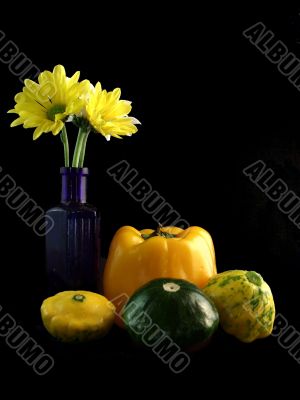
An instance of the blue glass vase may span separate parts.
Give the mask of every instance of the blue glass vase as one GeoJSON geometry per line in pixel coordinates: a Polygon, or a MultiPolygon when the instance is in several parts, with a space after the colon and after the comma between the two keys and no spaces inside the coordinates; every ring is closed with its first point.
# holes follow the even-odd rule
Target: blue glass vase
{"type": "Polygon", "coordinates": [[[54,225],[51,231],[46,234],[46,262],[47,268],[48,290],[49,294],[54,294],[61,291],[68,290],[86,290],[99,292],[100,286],[100,217],[95,207],[86,203],[88,168],[68,168],[62,167],[60,171],[62,179],[61,202],[57,207],[52,208],[47,211],[47,215],[53,219],[54,225]]]}

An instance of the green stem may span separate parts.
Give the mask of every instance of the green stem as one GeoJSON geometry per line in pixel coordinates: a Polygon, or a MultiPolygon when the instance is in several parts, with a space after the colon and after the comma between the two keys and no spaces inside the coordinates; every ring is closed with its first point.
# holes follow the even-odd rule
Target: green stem
{"type": "Polygon", "coordinates": [[[79,161],[79,167],[82,168],[83,168],[85,156],[86,151],[86,147],[87,141],[90,131],[90,130],[91,129],[87,128],[82,142],[82,146],[79,161]]]}
{"type": "Polygon", "coordinates": [[[79,130],[75,147],[72,164],[72,167],[77,168],[79,168],[79,163],[81,152],[82,147],[85,135],[86,135],[86,128],[84,128],[80,127],[79,130]]]}
{"type": "Polygon", "coordinates": [[[156,230],[157,231],[154,231],[150,234],[142,234],[143,239],[145,240],[149,239],[153,237],[160,236],[168,239],[169,238],[175,238],[176,236],[177,235],[166,232],[163,232],[162,230],[163,226],[159,223],[159,225],[156,230]]]}
{"type": "Polygon", "coordinates": [[[62,129],[60,137],[64,147],[64,159],[65,167],[69,167],[69,145],[67,133],[66,126],[64,125],[63,129],[62,129]]]}

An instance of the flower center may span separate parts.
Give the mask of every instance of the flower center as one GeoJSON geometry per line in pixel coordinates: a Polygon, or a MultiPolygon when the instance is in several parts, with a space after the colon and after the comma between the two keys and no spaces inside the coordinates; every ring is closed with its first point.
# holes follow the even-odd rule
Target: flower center
{"type": "Polygon", "coordinates": [[[61,113],[65,112],[66,107],[63,105],[59,105],[59,104],[51,107],[47,112],[47,116],[50,120],[55,121],[55,115],[61,113]]]}

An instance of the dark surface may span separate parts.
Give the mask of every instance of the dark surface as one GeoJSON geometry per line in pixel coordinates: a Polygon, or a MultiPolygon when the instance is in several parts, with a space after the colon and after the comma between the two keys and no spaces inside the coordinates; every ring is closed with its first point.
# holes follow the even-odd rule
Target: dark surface
{"type": "MultiPolygon", "coordinates": [[[[140,228],[155,228],[154,220],[105,171],[123,158],[191,224],[202,226],[210,232],[214,240],[219,272],[229,269],[248,269],[260,272],[273,290],[277,310],[299,331],[299,294],[300,230],[242,173],[242,169],[260,158],[300,196],[300,93],[243,35],[242,31],[260,20],[299,57],[300,19],[297,8],[278,6],[254,6],[251,1],[251,6],[244,3],[240,6],[205,6],[197,12],[189,5],[164,12],[153,3],[147,11],[118,9],[107,11],[102,8],[93,20],[90,10],[85,13],[42,12],[26,9],[20,24],[15,21],[12,12],[2,19],[0,28],[41,70],[48,69],[61,62],[70,74],[80,69],[82,79],[89,78],[94,84],[98,79],[108,91],[119,86],[122,90],[122,97],[133,101],[133,114],[144,123],[135,136],[107,143],[102,136],[91,135],[88,143],[86,164],[91,172],[87,199],[100,209],[102,216],[103,258],[107,255],[109,243],[116,229],[127,224],[140,228]]],[[[1,382],[9,382],[12,389],[18,387],[18,379],[23,376],[31,383],[40,379],[54,387],[61,381],[70,390],[78,384],[101,393],[110,378],[113,382],[110,394],[118,390],[141,397],[160,384],[167,390],[169,380],[186,389],[196,384],[198,394],[205,388],[226,390],[234,396],[233,382],[239,381],[247,384],[247,390],[284,386],[286,395],[290,391],[300,367],[273,337],[245,345],[219,331],[207,348],[193,356],[190,367],[180,376],[173,375],[166,366],[154,356],[134,347],[125,333],[116,328],[101,342],[87,345],[68,346],[57,343],[43,331],[39,316],[39,308],[45,292],[44,239],[36,236],[1,199],[1,246],[0,305],[55,358],[55,367],[46,377],[39,377],[0,339],[0,354],[1,382]]],[[[47,133],[32,143],[32,129],[8,128],[13,116],[4,114],[14,105],[13,97],[23,86],[4,63],[0,63],[1,97],[1,130],[0,165],[44,210],[56,205],[60,195],[60,169],[64,152],[60,140],[47,133]]]]}

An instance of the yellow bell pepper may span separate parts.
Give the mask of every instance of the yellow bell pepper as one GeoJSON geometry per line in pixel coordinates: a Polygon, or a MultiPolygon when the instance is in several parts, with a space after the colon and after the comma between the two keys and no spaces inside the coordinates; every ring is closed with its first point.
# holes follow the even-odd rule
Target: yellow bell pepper
{"type": "Polygon", "coordinates": [[[65,291],[57,294],[44,300],[41,309],[41,315],[45,327],[51,335],[64,342],[85,341],[96,339],[105,335],[113,325],[115,313],[115,308],[113,304],[108,301],[105,297],[93,292],[83,291],[65,291]]]}
{"type": "Polygon", "coordinates": [[[139,231],[129,226],[124,226],[117,231],[111,243],[108,258],[105,266],[103,283],[104,295],[114,303],[118,314],[126,301],[126,296],[129,297],[140,287],[151,280],[158,278],[175,278],[187,280],[195,284],[200,288],[204,287],[211,276],[217,274],[213,241],[209,233],[200,227],[193,226],[185,230],[175,227],[168,227],[160,228],[156,231],[149,229],[139,231]]]}

